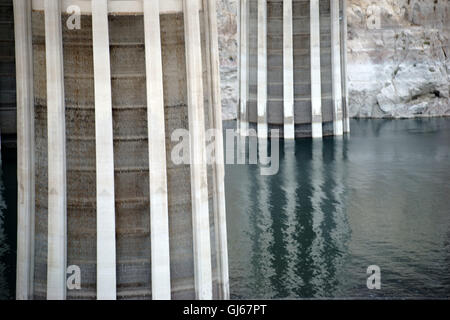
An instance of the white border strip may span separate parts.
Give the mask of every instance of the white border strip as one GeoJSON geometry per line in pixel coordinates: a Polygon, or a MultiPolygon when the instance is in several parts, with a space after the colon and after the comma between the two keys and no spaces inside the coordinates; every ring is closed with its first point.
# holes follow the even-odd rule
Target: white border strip
{"type": "MultiPolygon", "coordinates": [[[[108,5],[108,14],[143,14],[143,5],[142,0],[109,0],[108,5]]],[[[182,0],[159,0],[159,6],[160,14],[167,14],[183,12],[183,5],[182,0]]],[[[68,7],[75,5],[80,7],[82,14],[92,14],[91,0],[61,0],[61,11],[66,12],[68,7]]],[[[44,0],[32,0],[32,9],[35,11],[44,11],[44,0]]],[[[198,0],[200,10],[202,10],[201,0],[198,0]]]]}

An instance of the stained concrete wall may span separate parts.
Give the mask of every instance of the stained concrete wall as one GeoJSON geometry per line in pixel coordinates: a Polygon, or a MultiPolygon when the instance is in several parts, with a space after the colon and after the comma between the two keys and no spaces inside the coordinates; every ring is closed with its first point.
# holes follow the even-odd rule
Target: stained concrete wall
{"type": "MultiPolygon", "coordinates": [[[[143,16],[109,16],[113,119],[116,214],[117,299],[151,299],[151,258],[148,145],[153,137],[148,137],[145,62],[143,16]]],[[[91,16],[82,16],[82,30],[68,30],[63,16],[64,67],[66,102],[68,229],[68,265],[79,265],[82,272],[82,289],[78,291],[68,291],[67,298],[72,299],[96,299],[96,211],[95,118],[91,16]]],[[[184,26],[183,14],[161,15],[161,35],[165,113],[166,143],[172,298],[177,299],[195,299],[190,169],[190,165],[174,165],[171,159],[172,148],[178,143],[170,140],[174,129],[188,129],[188,122],[184,26]]],[[[33,16],[33,38],[36,115],[36,205],[35,298],[46,298],[47,242],[47,155],[45,46],[43,13],[35,12],[33,16]]],[[[209,203],[213,277],[213,296],[218,297],[216,252],[215,247],[212,167],[208,165],[209,203]]],[[[210,127],[204,26],[201,21],[205,107],[205,127],[210,127]]]]}
{"type": "Polygon", "coordinates": [[[14,28],[14,18],[12,0],[0,0],[0,133],[3,135],[16,135],[16,90],[15,67],[14,28]]]}

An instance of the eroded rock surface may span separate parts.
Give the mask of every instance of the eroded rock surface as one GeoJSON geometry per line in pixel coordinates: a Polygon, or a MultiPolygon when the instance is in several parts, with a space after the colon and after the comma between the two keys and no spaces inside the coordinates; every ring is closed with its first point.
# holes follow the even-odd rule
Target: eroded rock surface
{"type": "MultiPolygon", "coordinates": [[[[351,117],[374,118],[390,117],[401,118],[450,115],[450,52],[449,47],[450,25],[449,12],[450,0],[348,0],[348,57],[350,112],[351,117]]],[[[237,55],[238,50],[236,17],[238,0],[219,0],[218,5],[219,40],[220,46],[223,113],[224,119],[236,118],[238,96],[237,55]]]]}

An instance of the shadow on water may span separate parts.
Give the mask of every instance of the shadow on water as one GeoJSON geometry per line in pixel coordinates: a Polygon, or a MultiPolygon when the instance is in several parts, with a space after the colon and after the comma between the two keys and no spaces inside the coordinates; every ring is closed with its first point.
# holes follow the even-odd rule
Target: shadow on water
{"type": "Polygon", "coordinates": [[[302,139],[295,142],[280,142],[280,171],[274,176],[260,176],[260,165],[226,165],[226,188],[229,243],[230,277],[232,299],[255,299],[378,297],[448,297],[450,289],[449,277],[450,241],[449,193],[450,161],[450,119],[396,121],[384,120],[353,120],[351,137],[337,138],[326,138],[321,141],[302,139]],[[382,268],[382,291],[373,291],[366,288],[367,267],[374,264],[382,268]]]}
{"type": "Polygon", "coordinates": [[[17,162],[15,149],[10,149],[2,148],[1,152],[0,167],[0,300],[13,299],[15,295],[15,283],[16,245],[16,239],[17,191],[16,174],[17,162]]]}

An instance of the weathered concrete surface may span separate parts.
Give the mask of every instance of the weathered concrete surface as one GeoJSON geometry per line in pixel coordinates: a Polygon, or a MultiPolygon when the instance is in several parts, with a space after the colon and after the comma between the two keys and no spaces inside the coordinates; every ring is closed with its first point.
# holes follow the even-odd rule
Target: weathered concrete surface
{"type": "MultiPolygon", "coordinates": [[[[450,115],[449,96],[448,88],[450,83],[449,40],[450,33],[449,4],[447,0],[428,1],[410,0],[347,0],[348,28],[349,35],[348,48],[348,59],[350,110],[350,117],[401,117],[450,115]],[[366,24],[374,20],[373,13],[379,8],[381,25],[379,29],[369,29],[366,24]]],[[[221,55],[221,66],[223,114],[224,119],[231,119],[236,117],[238,91],[237,82],[237,27],[235,18],[238,0],[223,0],[218,2],[219,36],[221,55]]]]}

